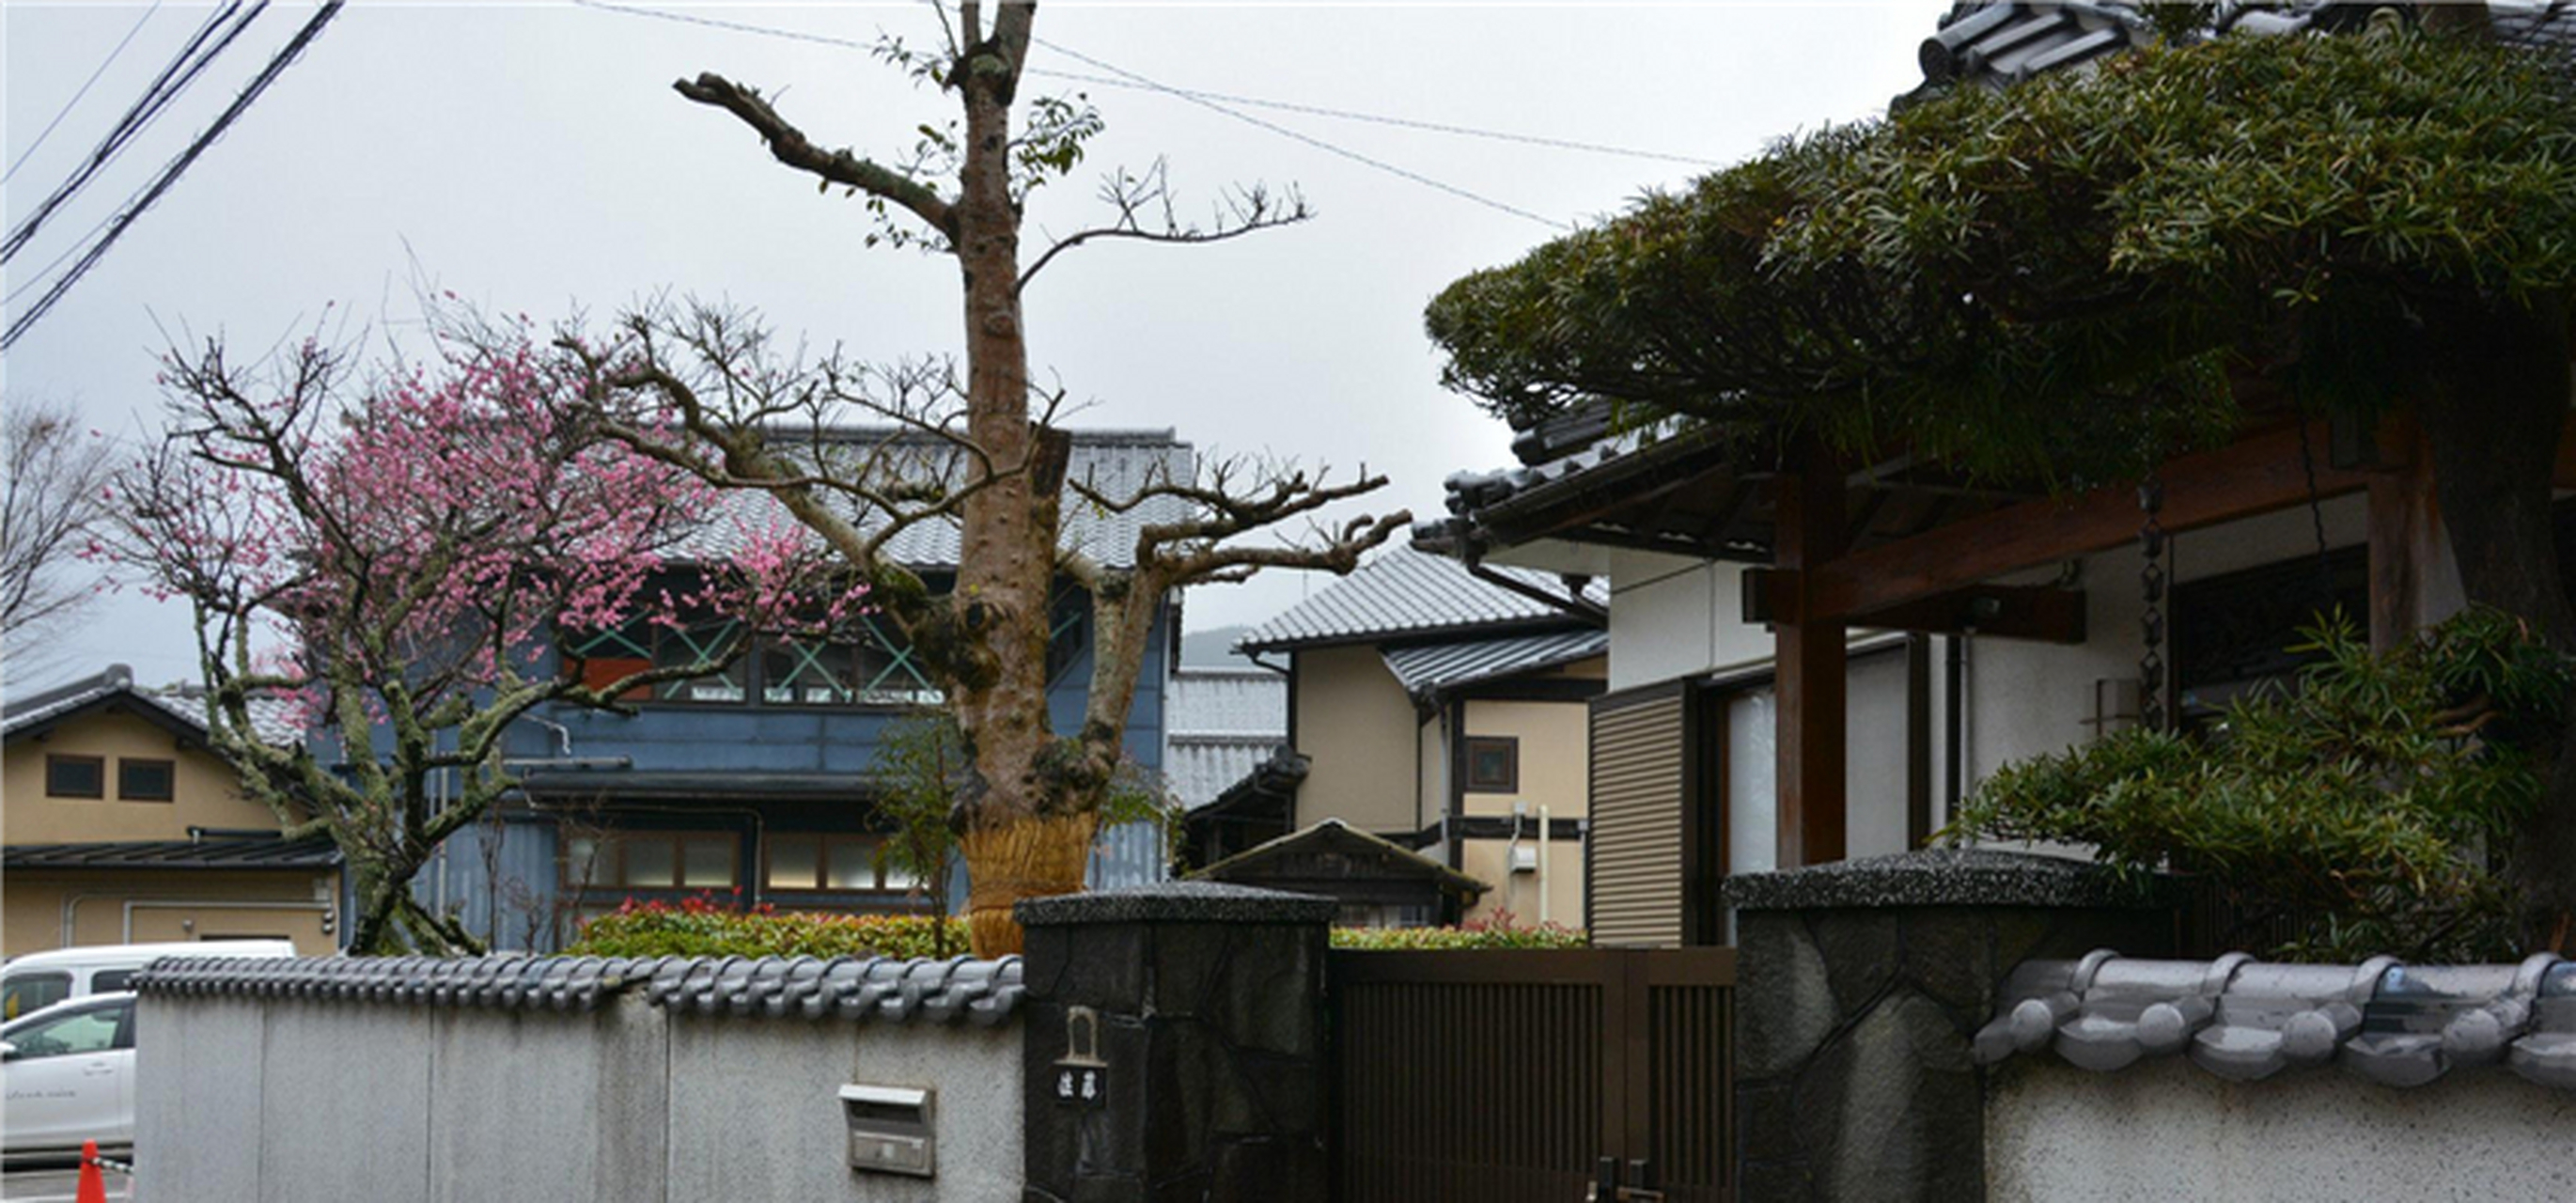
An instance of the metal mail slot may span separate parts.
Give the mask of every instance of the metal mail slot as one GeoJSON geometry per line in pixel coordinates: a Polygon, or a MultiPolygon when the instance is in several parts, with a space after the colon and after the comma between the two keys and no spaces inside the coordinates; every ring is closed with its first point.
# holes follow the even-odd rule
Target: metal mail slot
{"type": "Polygon", "coordinates": [[[844,1085],[838,1091],[849,1126],[848,1160],[852,1169],[928,1178],[935,1175],[935,1142],[934,1127],[935,1095],[932,1090],[864,1085],[844,1085]]]}

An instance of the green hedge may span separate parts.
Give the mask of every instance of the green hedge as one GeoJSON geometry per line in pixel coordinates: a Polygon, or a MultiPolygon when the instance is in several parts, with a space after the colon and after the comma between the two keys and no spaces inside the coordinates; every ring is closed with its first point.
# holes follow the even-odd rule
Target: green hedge
{"type": "Polygon", "coordinates": [[[1424,951],[1581,948],[1590,945],[1586,931],[1549,923],[1531,927],[1514,926],[1507,923],[1472,923],[1463,926],[1390,929],[1339,927],[1331,931],[1331,943],[1334,948],[1376,951],[1424,951]]]}
{"type": "Polygon", "coordinates": [[[707,899],[688,899],[676,905],[662,902],[628,903],[615,912],[584,923],[580,938],[564,955],[632,957],[675,955],[718,956],[879,956],[907,958],[955,955],[968,951],[968,927],[962,920],[918,915],[857,915],[776,911],[765,906],[742,911],[707,899]]]}

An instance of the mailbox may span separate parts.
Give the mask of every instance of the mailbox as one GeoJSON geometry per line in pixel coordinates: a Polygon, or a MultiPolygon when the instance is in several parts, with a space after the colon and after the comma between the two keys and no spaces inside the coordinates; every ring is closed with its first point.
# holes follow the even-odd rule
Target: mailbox
{"type": "Polygon", "coordinates": [[[929,1178],[935,1175],[935,1142],[934,1127],[935,1095],[933,1090],[866,1085],[843,1085],[838,1092],[849,1126],[849,1165],[856,1170],[929,1178]]]}

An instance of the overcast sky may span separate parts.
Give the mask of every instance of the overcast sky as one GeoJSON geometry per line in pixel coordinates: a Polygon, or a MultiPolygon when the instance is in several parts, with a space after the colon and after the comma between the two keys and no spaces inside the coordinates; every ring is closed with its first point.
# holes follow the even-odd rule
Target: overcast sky
{"type": "MultiPolygon", "coordinates": [[[[408,318],[413,264],[445,290],[543,321],[669,289],[758,307],[777,327],[875,359],[958,348],[957,278],[948,260],[862,247],[862,208],[771,162],[743,126],[675,96],[670,81],[708,69],[759,87],[821,144],[894,152],[947,104],[851,49],[568,4],[353,6],[0,365],[6,400],[71,399],[98,426],[130,437],[158,422],[153,360],[167,328],[264,348],[334,305],[375,322],[408,318]]],[[[1420,331],[1424,302],[1460,274],[1514,259],[1554,231],[1501,205],[1568,224],[1613,213],[1644,190],[1683,183],[1706,167],[1248,107],[1237,111],[1496,203],[1477,203],[1165,94],[1037,78],[1033,87],[1087,90],[1109,123],[1081,173],[1033,205],[1029,239],[1083,225],[1099,171],[1168,156],[1186,207],[1233,181],[1298,185],[1318,214],[1306,224],[1211,248],[1093,245],[1058,260],[1026,300],[1033,366],[1095,403],[1080,425],[1174,428],[1204,453],[1255,451],[1387,474],[1393,483],[1369,508],[1437,511],[1446,474],[1506,463],[1508,430],[1438,384],[1439,359],[1420,331]]],[[[1030,69],[1106,75],[1066,50],[1178,87],[1733,163],[1787,131],[1870,116],[1918,79],[1914,49],[1947,5],[1941,0],[1656,6],[1046,5],[1030,69]]],[[[6,211],[13,226],[78,163],[205,15],[204,7],[9,3],[0,12],[5,84],[6,211]],[[64,107],[130,30],[134,37],[78,103],[64,107]]],[[[10,317],[45,288],[41,268],[105,219],[207,123],[312,10],[280,3],[6,269],[10,317]]],[[[104,603],[45,675],[60,679],[123,660],[152,684],[194,675],[185,613],[126,592],[104,603]]],[[[662,9],[858,42],[886,31],[935,41],[926,8],[892,4],[662,9]]],[[[1191,594],[1190,628],[1262,621],[1314,586],[1291,577],[1191,594]]]]}

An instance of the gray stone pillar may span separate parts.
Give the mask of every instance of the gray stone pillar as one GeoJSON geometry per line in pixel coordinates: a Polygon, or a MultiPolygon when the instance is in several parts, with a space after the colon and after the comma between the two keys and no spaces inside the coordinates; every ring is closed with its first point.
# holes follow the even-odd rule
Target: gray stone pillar
{"type": "Polygon", "coordinates": [[[1026,1199],[1061,1203],[1098,1200],[1269,1200],[1320,1203],[1328,1197],[1324,977],[1332,900],[1215,883],[1180,882],[1021,902],[1015,912],[1026,930],[1026,1199]]]}
{"type": "Polygon", "coordinates": [[[2005,981],[2025,959],[2075,957],[2097,947],[2170,950],[2175,914],[2164,898],[2079,861],[1982,850],[1932,850],[1731,878],[1724,893],[1735,909],[1738,953],[1735,1084],[1740,1201],[1975,1200],[1984,1198],[1982,1074],[1969,1055],[1974,1035],[2009,997],[2005,981]]]}

